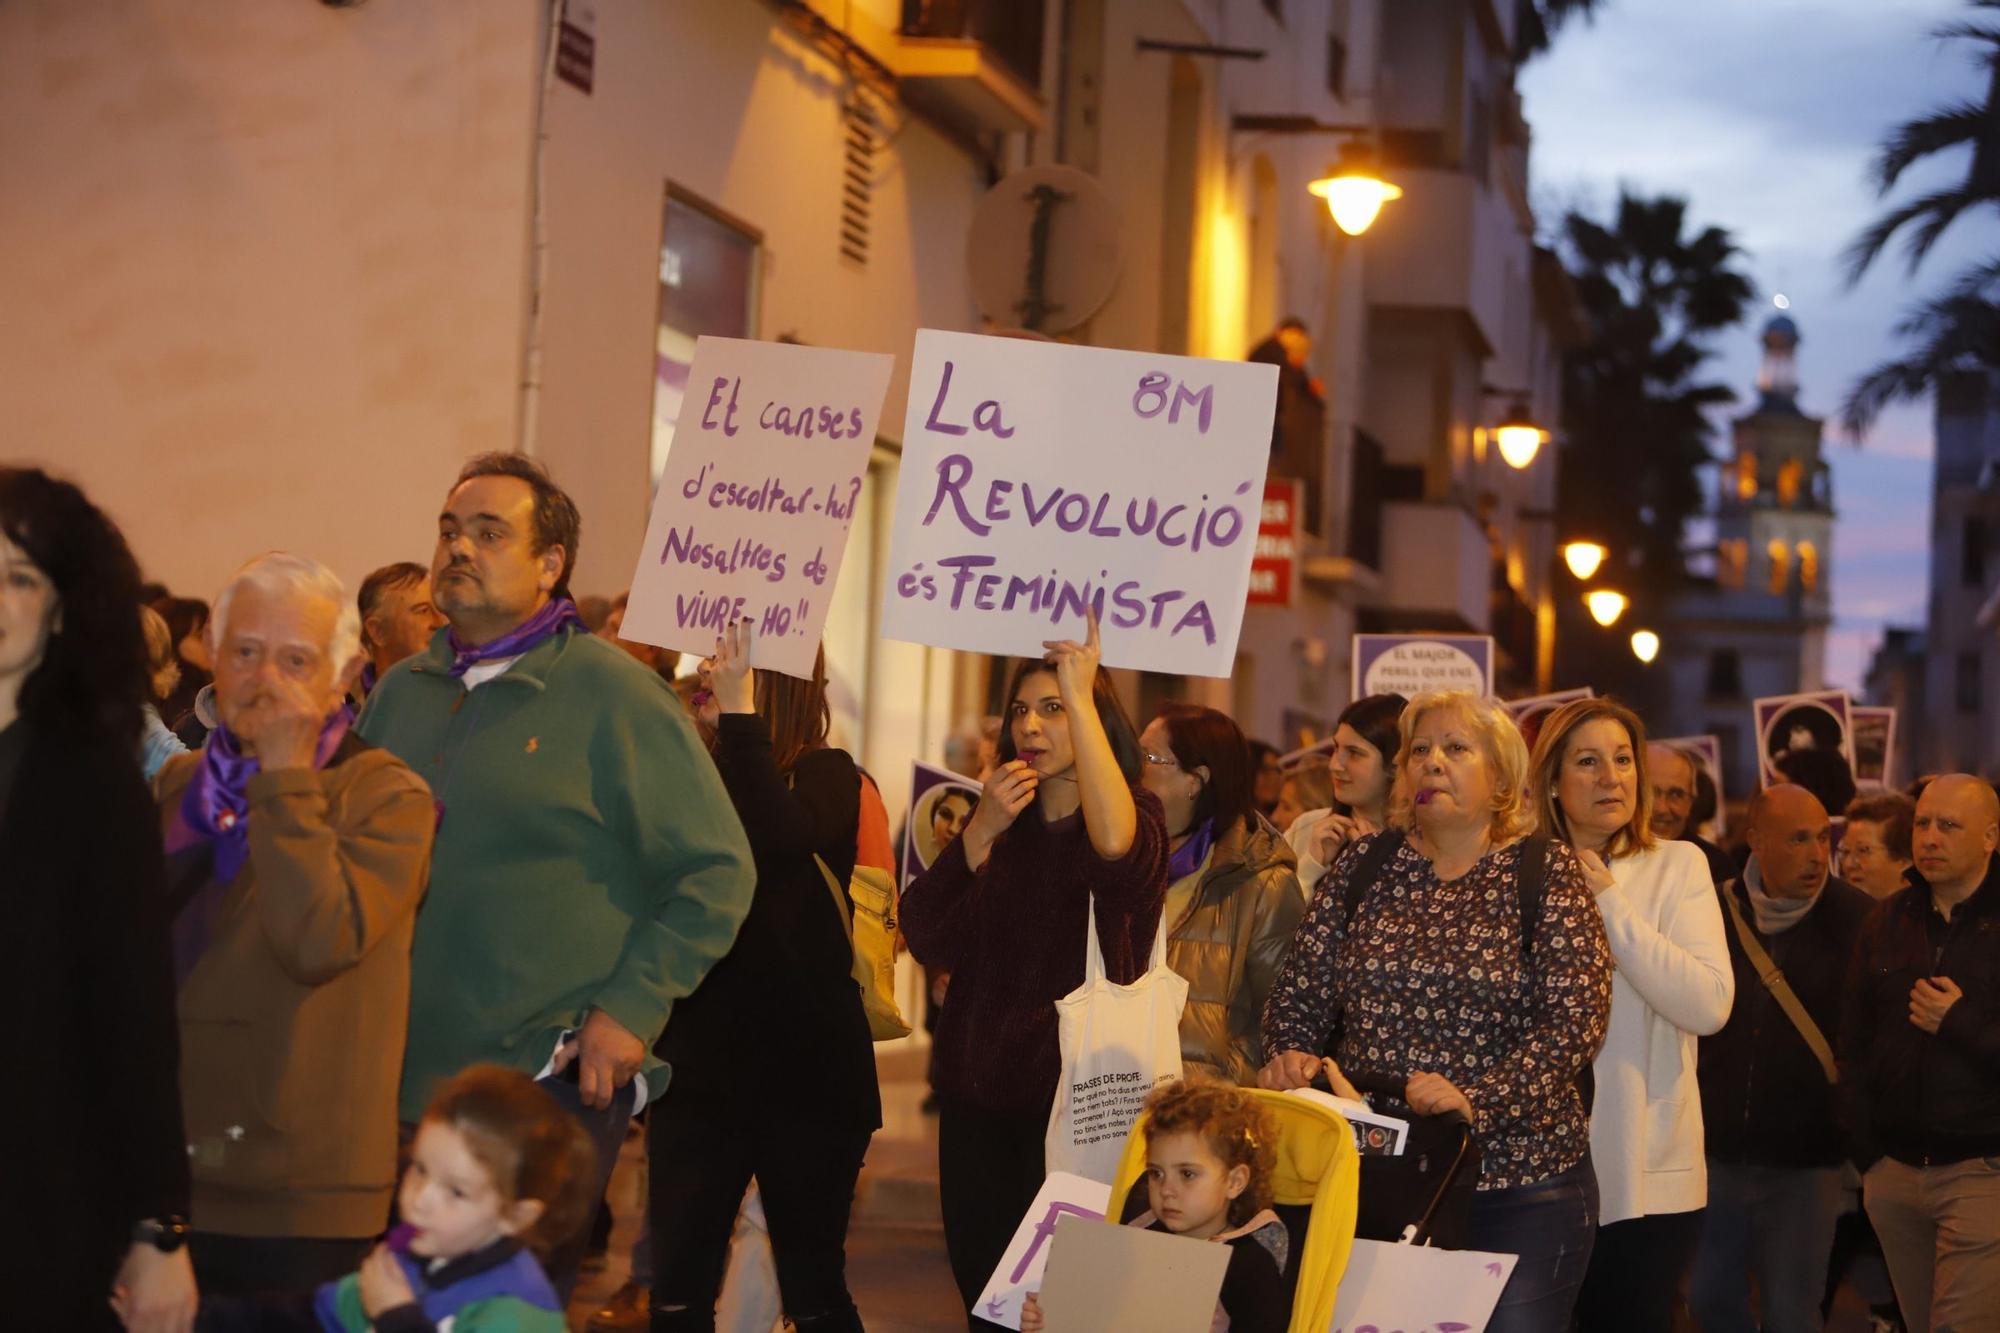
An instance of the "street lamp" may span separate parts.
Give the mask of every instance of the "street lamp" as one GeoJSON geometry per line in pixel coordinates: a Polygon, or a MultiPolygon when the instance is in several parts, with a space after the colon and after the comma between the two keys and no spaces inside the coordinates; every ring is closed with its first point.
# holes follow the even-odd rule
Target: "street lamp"
{"type": "Polygon", "coordinates": [[[1351,139],[1342,145],[1340,156],[1328,177],[1311,182],[1308,187],[1311,193],[1325,200],[1334,223],[1345,235],[1358,236],[1366,232],[1378,216],[1383,205],[1402,196],[1403,189],[1380,178],[1373,152],[1357,139],[1351,139]]]}
{"type": "Polygon", "coordinates": [[[1638,629],[1631,634],[1630,642],[1633,653],[1643,663],[1650,664],[1656,657],[1660,648],[1660,638],[1656,633],[1648,629],[1638,629]]]}
{"type": "Polygon", "coordinates": [[[1591,616],[1599,625],[1607,628],[1615,624],[1629,604],[1629,599],[1622,593],[1608,589],[1596,589],[1585,594],[1584,600],[1591,616]]]}
{"type": "Polygon", "coordinates": [[[1525,470],[1533,461],[1543,440],[1544,432],[1531,420],[1526,400],[1516,399],[1494,432],[1502,460],[1515,470],[1525,470]]]}
{"type": "Polygon", "coordinates": [[[1577,579],[1587,581],[1595,574],[1609,554],[1607,548],[1598,543],[1585,540],[1576,540],[1565,544],[1562,549],[1562,555],[1569,570],[1577,579]]]}

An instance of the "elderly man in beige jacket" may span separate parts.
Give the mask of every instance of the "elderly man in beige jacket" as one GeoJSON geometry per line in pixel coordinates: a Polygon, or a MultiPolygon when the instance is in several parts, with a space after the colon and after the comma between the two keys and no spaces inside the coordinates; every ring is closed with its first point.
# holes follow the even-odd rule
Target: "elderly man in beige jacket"
{"type": "Polygon", "coordinates": [[[436,812],[428,788],[401,760],[352,736],[342,699],[362,666],[356,611],[337,578],[317,561],[274,552],[243,566],[218,596],[211,627],[219,724],[202,751],[170,761],[156,782],[168,855],[182,1046],[182,1086],[193,1179],[192,1253],[204,1294],[302,1291],[352,1271],[387,1221],[396,1174],[396,1102],[407,1016],[411,936],[428,869],[436,812]]]}

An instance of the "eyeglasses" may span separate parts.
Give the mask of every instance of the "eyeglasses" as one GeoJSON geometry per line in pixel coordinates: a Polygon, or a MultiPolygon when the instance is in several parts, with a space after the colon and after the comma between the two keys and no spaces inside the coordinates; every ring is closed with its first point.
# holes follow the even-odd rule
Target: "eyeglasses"
{"type": "Polygon", "coordinates": [[[1178,760],[1171,755],[1160,755],[1146,749],[1142,748],[1140,754],[1143,762],[1148,765],[1166,767],[1178,766],[1178,760]]]}

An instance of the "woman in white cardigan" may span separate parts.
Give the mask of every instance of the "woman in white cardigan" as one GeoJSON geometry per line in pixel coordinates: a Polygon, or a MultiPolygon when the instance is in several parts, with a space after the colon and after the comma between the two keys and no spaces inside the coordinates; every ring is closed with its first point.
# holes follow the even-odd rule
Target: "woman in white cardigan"
{"type": "Polygon", "coordinates": [[[1719,1031],[1728,1017],[1735,991],[1720,905],[1703,853],[1692,843],[1655,840],[1651,832],[1644,727],[1631,711],[1609,699],[1584,699],[1565,705],[1544,721],[1533,753],[1530,783],[1539,805],[1542,833],[1570,843],[1583,863],[1610,943],[1615,966],[1609,1027],[1593,1068],[1591,1149],[1601,1197],[1600,1227],[1576,1311],[1577,1329],[1669,1333],[1681,1285],[1697,1244],[1706,1196],[1704,1141],[1696,1066],[1696,1038],[1719,1031]]]}

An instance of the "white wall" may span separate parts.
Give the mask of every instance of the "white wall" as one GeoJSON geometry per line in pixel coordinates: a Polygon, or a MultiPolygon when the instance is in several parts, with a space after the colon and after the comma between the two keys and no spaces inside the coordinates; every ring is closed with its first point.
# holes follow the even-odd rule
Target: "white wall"
{"type": "Polygon", "coordinates": [[[0,400],[8,425],[4,457],[48,464],[78,479],[123,525],[150,577],[205,597],[248,555],[280,546],[328,560],[353,587],[367,570],[396,559],[428,560],[439,499],[464,454],[514,446],[526,235],[529,125],[540,5],[533,0],[429,0],[338,11],[301,0],[126,0],[116,4],[15,0],[0,5],[0,304],[0,400]]]}
{"type": "MultiPolygon", "coordinates": [[[[893,106],[881,110],[891,142],[876,155],[870,253],[865,267],[841,258],[837,245],[846,84],[839,64],[782,20],[775,7],[743,0],[623,0],[595,5],[596,70],[591,95],[558,82],[552,93],[547,154],[549,271],[543,299],[545,354],[536,450],[577,497],[585,522],[578,590],[613,594],[630,582],[647,515],[662,207],[669,182],[763,234],[756,337],[891,353],[897,360],[879,429],[891,442],[902,437],[910,349],[917,327],[975,328],[965,257],[966,231],[986,184],[979,163],[930,125],[893,106]]],[[[880,451],[867,479],[825,635],[836,713],[836,738],[874,771],[894,811],[907,784],[909,759],[938,759],[953,703],[953,655],[878,639],[874,621],[897,465],[894,453],[880,451]]]]}

